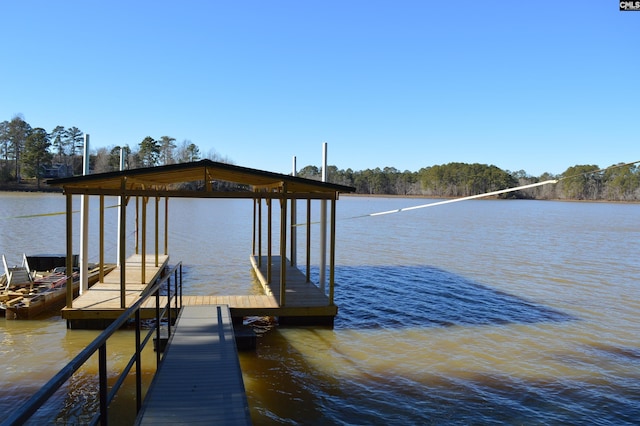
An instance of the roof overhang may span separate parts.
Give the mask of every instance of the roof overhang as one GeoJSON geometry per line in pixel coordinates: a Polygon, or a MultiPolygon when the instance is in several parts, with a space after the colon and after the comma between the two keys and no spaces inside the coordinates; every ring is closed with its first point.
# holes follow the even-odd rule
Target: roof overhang
{"type": "Polygon", "coordinates": [[[217,162],[205,159],[197,162],[185,163],[80,176],[47,180],[48,185],[61,187],[66,194],[146,196],[209,198],[305,198],[318,199],[337,198],[339,193],[348,193],[356,191],[352,187],[324,182],[217,162]],[[226,182],[233,183],[246,187],[246,190],[234,191],[216,191],[214,182],[226,182]],[[181,183],[204,182],[203,189],[199,190],[175,189],[181,183]]]}

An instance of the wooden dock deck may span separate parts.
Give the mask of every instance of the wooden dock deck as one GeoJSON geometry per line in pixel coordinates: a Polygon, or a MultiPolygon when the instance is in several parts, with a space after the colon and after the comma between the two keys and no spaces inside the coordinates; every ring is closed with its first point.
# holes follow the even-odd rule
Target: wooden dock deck
{"type": "Polygon", "coordinates": [[[240,367],[229,308],[225,305],[201,305],[199,306],[186,306],[182,309],[170,340],[161,365],[153,380],[136,421],[136,425],[181,424],[251,425],[250,414],[240,367]]]}
{"type": "MultiPolygon", "coordinates": [[[[279,280],[280,274],[280,256],[272,256],[272,277],[275,284],[267,283],[267,256],[263,257],[262,265],[258,267],[257,257],[251,256],[251,262],[266,294],[262,295],[184,295],[182,299],[183,306],[214,305],[229,305],[232,317],[237,319],[249,316],[271,316],[279,318],[280,323],[302,323],[322,325],[332,325],[338,310],[337,306],[329,304],[328,297],[314,284],[306,281],[305,275],[297,268],[287,262],[286,281],[287,279],[285,306],[281,305],[279,280]]],[[[155,306],[155,300],[150,299],[143,305],[143,309],[151,312],[155,306]]],[[[166,305],[166,297],[161,297],[161,304],[166,305]]]]}
{"type": "Polygon", "coordinates": [[[120,281],[121,268],[117,267],[104,277],[104,282],[95,284],[73,301],[73,306],[63,308],[60,315],[72,325],[74,321],[97,320],[112,320],[118,318],[124,311],[138,300],[140,296],[160,275],[168,263],[169,255],[158,255],[159,263],[155,267],[155,254],[147,254],[145,258],[145,282],[142,281],[142,256],[138,254],[127,258],[125,265],[126,280],[125,295],[125,308],[121,308],[121,290],[120,281]]]}
{"type": "MultiPolygon", "coordinates": [[[[332,325],[337,312],[337,306],[329,304],[328,297],[314,284],[306,281],[305,275],[296,267],[287,262],[286,279],[286,294],[284,306],[280,293],[280,256],[272,256],[272,283],[267,283],[267,257],[263,256],[259,268],[257,256],[250,257],[255,272],[265,291],[264,295],[182,295],[182,306],[215,305],[228,305],[233,318],[239,319],[249,316],[269,316],[278,317],[281,323],[303,323],[323,325],[332,325]]],[[[168,255],[159,256],[159,266],[155,267],[155,255],[147,255],[145,265],[146,283],[141,283],[141,255],[132,255],[126,262],[126,309],[121,308],[120,268],[115,269],[105,276],[103,283],[97,283],[79,297],[74,300],[72,308],[64,307],[61,312],[62,318],[67,320],[70,328],[99,328],[116,318],[137,301],[140,296],[161,273],[168,263],[168,255]]],[[[149,298],[142,307],[141,318],[155,318],[155,298],[149,298]]],[[[161,296],[161,304],[166,305],[166,296],[161,296]]]]}

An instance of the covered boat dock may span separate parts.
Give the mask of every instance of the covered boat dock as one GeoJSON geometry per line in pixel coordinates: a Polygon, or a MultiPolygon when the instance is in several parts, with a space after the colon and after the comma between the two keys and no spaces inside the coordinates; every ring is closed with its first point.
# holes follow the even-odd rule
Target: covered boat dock
{"type": "MultiPolygon", "coordinates": [[[[118,267],[108,275],[100,274],[99,283],[85,290],[76,301],[69,292],[62,314],[71,328],[84,328],[87,322],[114,319],[135,301],[135,292],[143,293],[160,276],[169,262],[169,236],[170,198],[237,198],[250,200],[253,204],[253,238],[247,245],[250,260],[265,291],[264,296],[236,295],[209,296],[185,293],[182,305],[228,304],[234,319],[252,315],[277,316],[281,322],[332,325],[338,310],[334,302],[335,280],[336,204],[340,194],[355,191],[351,187],[206,160],[195,162],[49,180],[48,185],[62,187],[67,200],[67,259],[72,259],[73,239],[73,196],[81,196],[84,204],[91,197],[98,197],[100,205],[100,234],[99,238],[100,264],[104,264],[105,231],[104,226],[104,199],[108,196],[119,197],[118,267]],[[311,212],[313,207],[325,209],[329,203],[327,229],[313,230],[321,233],[328,232],[327,247],[313,248],[325,251],[328,256],[328,285],[311,283],[309,259],[311,250],[311,212]],[[306,225],[306,270],[299,269],[296,255],[298,242],[296,228],[306,225]],[[155,218],[150,227],[147,221],[148,200],[155,200],[155,218]],[[301,224],[297,218],[297,206],[300,199],[306,207],[306,221],[301,224]],[[135,247],[127,247],[128,226],[137,229],[135,247]],[[127,208],[135,208],[135,224],[127,224],[127,208]],[[146,243],[149,230],[154,233],[154,247],[149,249],[146,243]],[[277,231],[278,253],[273,253],[274,237],[277,231]],[[279,229],[274,230],[273,222],[279,223],[279,229]],[[164,241],[160,241],[160,234],[164,234],[164,241]]],[[[181,253],[171,253],[179,258],[181,253]]],[[[75,226],[85,227],[84,222],[75,226]]]]}

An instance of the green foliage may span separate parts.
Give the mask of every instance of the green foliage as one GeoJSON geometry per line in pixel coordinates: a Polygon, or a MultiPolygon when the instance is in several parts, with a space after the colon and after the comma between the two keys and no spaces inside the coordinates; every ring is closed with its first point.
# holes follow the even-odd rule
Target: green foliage
{"type": "Polygon", "coordinates": [[[149,136],[147,136],[139,145],[139,156],[143,167],[152,167],[157,165],[158,163],[160,152],[160,145],[158,141],[149,136]]]}
{"type": "Polygon", "coordinates": [[[24,167],[25,174],[28,176],[37,178],[38,186],[39,188],[42,169],[44,167],[50,165],[53,155],[48,151],[51,144],[47,132],[41,128],[35,128],[29,135],[26,140],[22,160],[24,167]]]}
{"type": "Polygon", "coordinates": [[[451,163],[444,165],[438,165],[420,170],[420,181],[423,189],[427,195],[442,197],[458,197],[474,195],[518,186],[518,182],[515,177],[493,165],[457,163],[451,163]]]}
{"type": "Polygon", "coordinates": [[[602,184],[601,175],[595,172],[600,168],[596,165],[577,165],[568,168],[562,175],[562,179],[561,185],[566,198],[580,200],[596,200],[602,188],[602,184]]]}
{"type": "Polygon", "coordinates": [[[189,143],[186,148],[186,151],[188,156],[187,160],[188,162],[192,162],[196,161],[200,159],[200,151],[198,147],[194,144],[193,143],[189,143]]]}
{"type": "Polygon", "coordinates": [[[167,136],[162,136],[159,142],[159,146],[160,150],[159,154],[159,160],[161,164],[165,165],[174,163],[173,153],[176,146],[175,142],[175,138],[167,136]]]}

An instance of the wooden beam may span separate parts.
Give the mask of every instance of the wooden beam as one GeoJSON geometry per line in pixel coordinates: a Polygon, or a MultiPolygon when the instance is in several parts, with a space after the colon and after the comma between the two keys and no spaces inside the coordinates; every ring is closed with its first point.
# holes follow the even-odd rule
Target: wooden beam
{"type": "MultiPolygon", "coordinates": [[[[154,189],[150,188],[146,189],[134,188],[136,189],[125,189],[124,192],[129,198],[133,196],[187,198],[255,199],[263,198],[268,199],[273,198],[278,199],[282,198],[293,199],[307,199],[330,200],[334,198],[335,194],[331,192],[299,192],[282,194],[275,192],[265,192],[239,191],[235,192],[215,191],[208,192],[198,191],[165,190],[154,189]]],[[[70,193],[76,195],[93,195],[120,196],[123,192],[117,189],[103,188],[76,188],[65,188],[65,193],[70,193]]]]}

